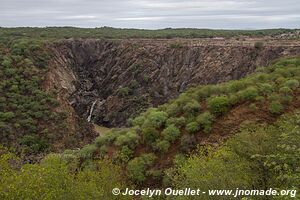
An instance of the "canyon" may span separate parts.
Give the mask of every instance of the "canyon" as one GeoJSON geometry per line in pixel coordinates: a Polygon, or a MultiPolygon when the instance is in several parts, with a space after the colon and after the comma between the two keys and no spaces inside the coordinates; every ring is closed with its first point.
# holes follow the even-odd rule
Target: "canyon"
{"type": "Polygon", "coordinates": [[[74,118],[80,118],[95,124],[106,127],[121,127],[128,126],[128,120],[150,107],[156,107],[176,97],[190,87],[203,84],[214,84],[239,79],[253,72],[257,67],[270,65],[275,60],[281,57],[289,57],[299,55],[300,51],[299,41],[252,38],[242,40],[218,38],[212,39],[137,39],[115,40],[81,39],[71,39],[61,40],[48,45],[52,53],[52,57],[44,86],[48,90],[55,90],[58,94],[57,98],[68,112],[71,124],[75,122],[74,118]],[[258,42],[262,45],[257,46],[258,42]]]}

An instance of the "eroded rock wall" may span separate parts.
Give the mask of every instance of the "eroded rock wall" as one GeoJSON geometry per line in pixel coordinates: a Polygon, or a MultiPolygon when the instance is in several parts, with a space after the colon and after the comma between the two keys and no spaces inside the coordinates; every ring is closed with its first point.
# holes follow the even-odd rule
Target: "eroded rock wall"
{"type": "Polygon", "coordinates": [[[52,44],[54,56],[52,62],[56,66],[52,74],[56,74],[56,81],[61,83],[66,97],[78,115],[100,125],[117,127],[126,125],[128,118],[135,115],[148,107],[158,105],[166,102],[193,85],[217,83],[240,78],[254,71],[257,66],[268,66],[274,59],[284,56],[292,56],[300,54],[300,45],[280,45],[266,44],[261,48],[256,48],[250,44],[245,45],[238,43],[222,43],[222,45],[215,41],[202,43],[196,40],[192,41],[167,40],[65,40],[52,44]],[[62,70],[66,73],[56,73],[62,70]]]}

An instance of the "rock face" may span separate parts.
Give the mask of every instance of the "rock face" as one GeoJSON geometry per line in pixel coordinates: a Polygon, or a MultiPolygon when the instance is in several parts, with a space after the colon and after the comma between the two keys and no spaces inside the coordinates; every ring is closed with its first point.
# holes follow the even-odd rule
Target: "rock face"
{"type": "Polygon", "coordinates": [[[291,56],[300,54],[300,45],[284,44],[270,43],[266,42],[263,47],[255,48],[254,42],[247,43],[226,41],[204,40],[112,40],[91,40],[64,40],[51,45],[54,56],[51,62],[57,67],[49,71],[56,76],[55,81],[60,83],[64,94],[78,115],[85,119],[100,125],[118,127],[126,125],[126,121],[131,117],[151,106],[157,106],[175,97],[189,87],[201,84],[217,83],[240,78],[254,71],[257,66],[268,66],[274,59],[284,56],[291,56]]]}

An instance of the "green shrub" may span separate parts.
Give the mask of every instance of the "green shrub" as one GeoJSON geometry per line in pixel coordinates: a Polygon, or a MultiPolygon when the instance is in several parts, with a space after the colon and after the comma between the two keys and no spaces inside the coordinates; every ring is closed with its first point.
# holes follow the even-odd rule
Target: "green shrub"
{"type": "Polygon", "coordinates": [[[95,140],[95,144],[97,147],[101,147],[101,146],[106,144],[107,145],[112,144],[117,137],[118,137],[118,133],[111,131],[109,131],[102,135],[97,137],[95,140]]]}
{"type": "Polygon", "coordinates": [[[127,169],[129,179],[137,183],[141,183],[145,181],[146,179],[146,171],[148,167],[152,165],[156,158],[157,157],[153,154],[145,154],[143,155],[135,158],[128,162],[127,169]]]}
{"type": "Polygon", "coordinates": [[[294,90],[295,89],[299,87],[299,81],[294,79],[290,80],[289,80],[284,83],[285,86],[289,88],[294,90]]]}
{"type": "Polygon", "coordinates": [[[275,82],[280,85],[281,85],[285,83],[287,79],[283,77],[280,77],[276,79],[275,82]]]}
{"type": "Polygon", "coordinates": [[[14,118],[15,116],[16,115],[12,112],[0,112],[0,120],[3,121],[8,121],[14,118]]]}
{"type": "Polygon", "coordinates": [[[115,144],[117,146],[122,146],[126,145],[133,149],[138,144],[138,140],[139,138],[136,132],[132,131],[127,132],[126,134],[118,136],[116,139],[115,144]]]}
{"type": "Polygon", "coordinates": [[[269,94],[273,92],[274,92],[274,88],[275,86],[268,83],[262,83],[264,84],[260,84],[259,87],[259,91],[263,94],[269,94]]]}
{"type": "Polygon", "coordinates": [[[166,109],[166,113],[170,116],[176,116],[180,111],[180,106],[176,103],[171,103],[167,105],[166,109]]]}
{"type": "Polygon", "coordinates": [[[246,89],[239,92],[238,93],[239,97],[243,100],[251,100],[255,99],[258,95],[258,91],[255,87],[251,86],[247,88],[246,89]]]}
{"type": "Polygon", "coordinates": [[[276,93],[273,93],[268,96],[268,100],[273,101],[280,101],[281,97],[280,95],[276,93]]]}
{"type": "Polygon", "coordinates": [[[146,170],[146,175],[150,177],[155,180],[159,180],[158,181],[160,180],[163,173],[162,170],[159,170],[151,169],[147,171],[146,170]]]}
{"type": "Polygon", "coordinates": [[[116,154],[116,156],[115,156],[117,160],[121,162],[125,162],[125,163],[127,162],[134,157],[134,151],[132,150],[127,146],[123,146],[116,154]]]}
{"type": "Polygon", "coordinates": [[[283,86],[285,87],[281,87],[279,90],[280,93],[286,95],[288,95],[292,93],[292,91],[289,87],[283,86]]]}
{"type": "Polygon", "coordinates": [[[129,95],[130,93],[130,89],[127,87],[123,87],[119,88],[117,92],[119,96],[120,96],[124,97],[129,95]]]}
{"type": "Polygon", "coordinates": [[[164,138],[166,140],[170,142],[174,142],[180,135],[180,131],[175,125],[171,125],[169,126],[162,131],[162,135],[164,138]]]}
{"type": "Polygon", "coordinates": [[[94,145],[87,145],[81,149],[79,153],[79,155],[81,158],[88,159],[92,158],[92,157],[97,150],[97,147],[94,145]]]}
{"type": "Polygon", "coordinates": [[[183,154],[177,154],[174,159],[173,162],[175,166],[180,166],[185,163],[187,159],[185,155],[183,154]]]}
{"type": "Polygon", "coordinates": [[[185,134],[186,135],[183,135],[180,141],[180,148],[181,152],[188,153],[190,152],[190,150],[194,149],[197,143],[195,136],[190,134],[189,135],[185,134]]]}
{"type": "Polygon", "coordinates": [[[143,142],[146,144],[150,144],[151,145],[159,136],[159,131],[154,128],[155,127],[143,126],[142,129],[143,138],[143,142]]]}
{"type": "Polygon", "coordinates": [[[206,85],[208,86],[202,86],[195,91],[196,95],[198,100],[202,100],[201,99],[209,97],[212,93],[212,88],[211,90],[212,86],[210,85],[206,85]]]}
{"type": "Polygon", "coordinates": [[[142,126],[145,121],[145,117],[143,116],[139,116],[133,119],[131,124],[134,126],[142,126]]]}
{"type": "Polygon", "coordinates": [[[190,133],[195,133],[200,130],[200,125],[196,122],[191,122],[186,125],[186,130],[190,133]]]}
{"type": "Polygon", "coordinates": [[[108,152],[108,147],[105,145],[101,146],[99,149],[99,153],[100,151],[101,155],[106,155],[108,152]]]}
{"type": "Polygon", "coordinates": [[[235,104],[239,103],[239,97],[237,96],[238,95],[233,94],[229,95],[229,99],[228,97],[229,100],[229,104],[232,106],[237,105],[235,104]]]}
{"type": "Polygon", "coordinates": [[[170,146],[170,142],[165,140],[160,140],[158,139],[154,144],[154,149],[159,151],[166,152],[167,152],[170,146]]]}
{"type": "Polygon", "coordinates": [[[229,92],[231,93],[235,93],[247,87],[247,85],[246,81],[242,79],[243,80],[238,80],[230,81],[228,84],[229,92]]]}
{"type": "Polygon", "coordinates": [[[228,110],[230,103],[229,98],[226,96],[218,96],[210,98],[209,97],[207,104],[208,102],[208,109],[214,114],[220,115],[226,113],[228,110]]]}
{"type": "Polygon", "coordinates": [[[143,161],[140,157],[137,157],[132,160],[128,162],[127,171],[128,171],[128,175],[129,179],[133,180],[134,182],[141,183],[146,180],[146,178],[145,173],[146,169],[145,165],[143,161]]]}
{"type": "Polygon", "coordinates": [[[256,81],[261,82],[268,82],[270,79],[271,78],[269,74],[263,73],[258,73],[257,75],[256,73],[254,80],[255,78],[254,82],[258,82],[256,81]]]}
{"type": "Polygon", "coordinates": [[[168,117],[167,113],[166,113],[162,111],[152,111],[152,113],[151,111],[147,117],[148,122],[154,127],[157,128],[159,128],[164,124],[168,117]]]}
{"type": "Polygon", "coordinates": [[[144,74],[143,77],[143,81],[147,83],[147,81],[148,83],[150,79],[149,75],[144,74]]]}
{"type": "Polygon", "coordinates": [[[183,111],[184,113],[190,115],[188,114],[193,114],[197,113],[200,109],[200,104],[195,100],[194,100],[187,102],[183,107],[183,111]]]}
{"type": "Polygon", "coordinates": [[[203,129],[205,133],[209,133],[210,132],[212,128],[212,124],[214,119],[214,116],[209,112],[205,112],[201,114],[196,118],[197,123],[200,124],[200,125],[203,129]]]}
{"type": "Polygon", "coordinates": [[[174,125],[179,128],[184,126],[186,124],[186,120],[183,116],[178,118],[174,117],[168,118],[166,122],[166,126],[174,125]]]}
{"type": "Polygon", "coordinates": [[[278,101],[273,101],[270,103],[269,110],[272,114],[280,114],[282,113],[284,108],[282,104],[278,101]]]}
{"type": "Polygon", "coordinates": [[[293,98],[294,97],[289,95],[286,95],[282,96],[280,100],[282,100],[280,102],[287,104],[292,102],[293,98]]]}
{"type": "Polygon", "coordinates": [[[37,153],[45,150],[49,148],[49,143],[45,140],[35,135],[25,135],[21,138],[20,143],[20,144],[24,145],[28,148],[26,148],[26,153],[37,153]]]}

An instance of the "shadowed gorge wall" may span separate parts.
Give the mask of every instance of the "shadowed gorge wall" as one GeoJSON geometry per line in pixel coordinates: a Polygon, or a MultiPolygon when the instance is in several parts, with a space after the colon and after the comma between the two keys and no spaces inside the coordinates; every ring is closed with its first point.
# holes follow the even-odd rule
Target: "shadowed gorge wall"
{"type": "Polygon", "coordinates": [[[230,43],[225,43],[221,41],[180,40],[90,40],[62,40],[51,45],[54,56],[50,63],[50,69],[46,86],[52,88],[56,88],[60,94],[60,98],[72,106],[78,115],[91,122],[110,127],[118,127],[126,125],[127,120],[149,107],[159,105],[173,98],[190,86],[204,84],[217,83],[240,78],[254,71],[257,66],[268,66],[274,59],[284,56],[292,56],[300,53],[300,45],[293,45],[265,43],[263,47],[255,47],[254,43],[241,44],[236,42],[230,43]]]}

